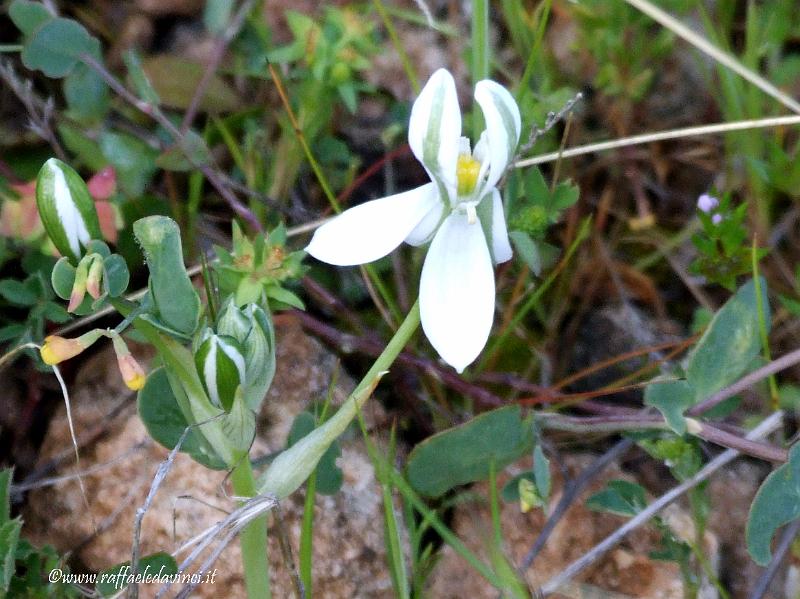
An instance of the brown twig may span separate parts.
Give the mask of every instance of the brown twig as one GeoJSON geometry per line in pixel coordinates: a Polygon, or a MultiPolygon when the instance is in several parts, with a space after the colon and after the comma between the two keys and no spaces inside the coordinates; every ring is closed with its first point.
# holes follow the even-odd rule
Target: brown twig
{"type": "Polygon", "coordinates": [[[50,123],[55,111],[52,97],[45,100],[36,95],[30,80],[23,80],[18,77],[10,61],[0,59],[0,77],[13,92],[24,106],[28,114],[30,121],[29,125],[31,130],[44,140],[49,143],[58,158],[66,161],[66,156],[50,123]]]}
{"type": "Polygon", "coordinates": [[[185,134],[191,125],[196,115],[201,102],[204,97],[213,76],[216,72],[230,43],[238,34],[246,18],[252,10],[255,4],[255,0],[244,0],[239,8],[221,35],[218,36],[207,66],[197,86],[185,113],[180,128],[181,132],[185,134]]]}
{"type": "MultiPolygon", "coordinates": [[[[131,92],[112,74],[99,62],[92,56],[88,54],[83,54],[79,57],[85,64],[97,72],[110,88],[126,101],[138,110],[153,119],[167,131],[192,165],[200,170],[206,178],[233,210],[255,230],[260,232],[264,229],[257,217],[242,203],[236,197],[225,183],[223,176],[217,169],[209,164],[197,163],[193,158],[194,153],[188,145],[185,137],[166,115],[155,105],[140,99],[131,92]]],[[[204,148],[206,152],[210,154],[209,148],[204,148]]]]}
{"type": "MultiPolygon", "coordinates": [[[[455,391],[469,397],[482,405],[495,407],[505,404],[502,399],[489,391],[471,383],[465,380],[454,372],[430,360],[416,355],[408,351],[400,353],[394,364],[410,367],[430,375],[455,391]]],[[[306,312],[294,311],[294,315],[308,331],[335,346],[340,352],[348,354],[356,353],[371,357],[377,357],[383,351],[385,343],[378,338],[354,335],[342,332],[334,327],[324,323],[306,312]]]]}

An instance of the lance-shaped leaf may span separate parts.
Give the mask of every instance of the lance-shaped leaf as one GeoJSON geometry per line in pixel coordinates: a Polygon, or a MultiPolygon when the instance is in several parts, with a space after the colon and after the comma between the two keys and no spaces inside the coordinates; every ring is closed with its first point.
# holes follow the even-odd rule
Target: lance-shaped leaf
{"type": "Polygon", "coordinates": [[[230,412],[237,389],[245,382],[245,360],[238,342],[234,337],[222,336],[211,333],[201,344],[195,355],[195,361],[198,373],[211,402],[216,406],[230,412]]]}
{"type": "Polygon", "coordinates": [[[38,174],[36,192],[37,205],[42,222],[50,238],[61,254],[69,258],[75,265],[82,255],[82,248],[92,239],[100,239],[102,235],[94,203],[83,180],[74,169],[56,158],[51,158],[43,165],[38,174]]]}
{"type": "Polygon", "coordinates": [[[179,228],[176,222],[167,217],[155,215],[136,221],[132,229],[144,252],[150,273],[150,294],[155,307],[155,318],[146,318],[151,324],[180,336],[190,337],[197,327],[200,314],[200,299],[184,267],[179,228]]]}

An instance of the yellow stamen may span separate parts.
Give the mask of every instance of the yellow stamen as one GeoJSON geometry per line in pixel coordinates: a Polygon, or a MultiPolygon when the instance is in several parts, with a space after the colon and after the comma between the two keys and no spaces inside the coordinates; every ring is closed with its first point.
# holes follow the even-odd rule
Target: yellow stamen
{"type": "Polygon", "coordinates": [[[457,167],[456,171],[457,181],[457,195],[464,196],[471,194],[475,189],[480,171],[481,164],[468,154],[460,154],[457,161],[457,167]]]}

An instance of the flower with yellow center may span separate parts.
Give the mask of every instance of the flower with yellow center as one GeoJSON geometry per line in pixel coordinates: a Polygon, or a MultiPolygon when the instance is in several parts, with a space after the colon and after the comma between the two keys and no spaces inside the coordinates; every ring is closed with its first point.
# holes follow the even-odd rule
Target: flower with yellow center
{"type": "Polygon", "coordinates": [[[340,266],[368,263],[383,257],[403,242],[418,246],[432,240],[423,268],[420,285],[420,313],[423,330],[442,358],[460,372],[477,357],[487,341],[493,323],[495,290],[493,264],[509,260],[512,254],[507,232],[502,200],[496,186],[514,155],[521,131],[521,120],[518,106],[509,92],[496,82],[484,80],[477,83],[474,96],[483,113],[486,128],[472,149],[468,139],[461,136],[461,116],[453,76],[442,68],[432,75],[412,107],[409,125],[409,145],[429,174],[431,182],[415,189],[365,203],[346,211],[317,230],[306,251],[321,261],[340,266]]]}

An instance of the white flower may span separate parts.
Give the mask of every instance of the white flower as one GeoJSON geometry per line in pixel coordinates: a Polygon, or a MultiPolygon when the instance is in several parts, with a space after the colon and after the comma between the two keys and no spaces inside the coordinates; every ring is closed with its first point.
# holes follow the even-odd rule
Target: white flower
{"type": "Polygon", "coordinates": [[[708,194],[704,193],[699,196],[697,202],[697,208],[703,212],[709,213],[718,207],[719,203],[718,199],[708,194]]]}
{"type": "Polygon", "coordinates": [[[521,120],[518,106],[509,92],[496,82],[484,80],[477,83],[474,96],[483,113],[486,127],[472,151],[468,139],[461,136],[461,117],[453,76],[442,68],[431,76],[412,108],[409,126],[409,145],[433,181],[416,189],[362,204],[346,211],[317,230],[306,251],[321,261],[341,266],[368,263],[385,256],[404,241],[416,246],[432,241],[422,271],[420,287],[421,326],[434,347],[445,360],[460,372],[477,357],[487,341],[493,321],[495,292],[493,264],[510,260],[512,253],[509,242],[501,198],[496,186],[514,155],[521,131],[521,120]]]}

